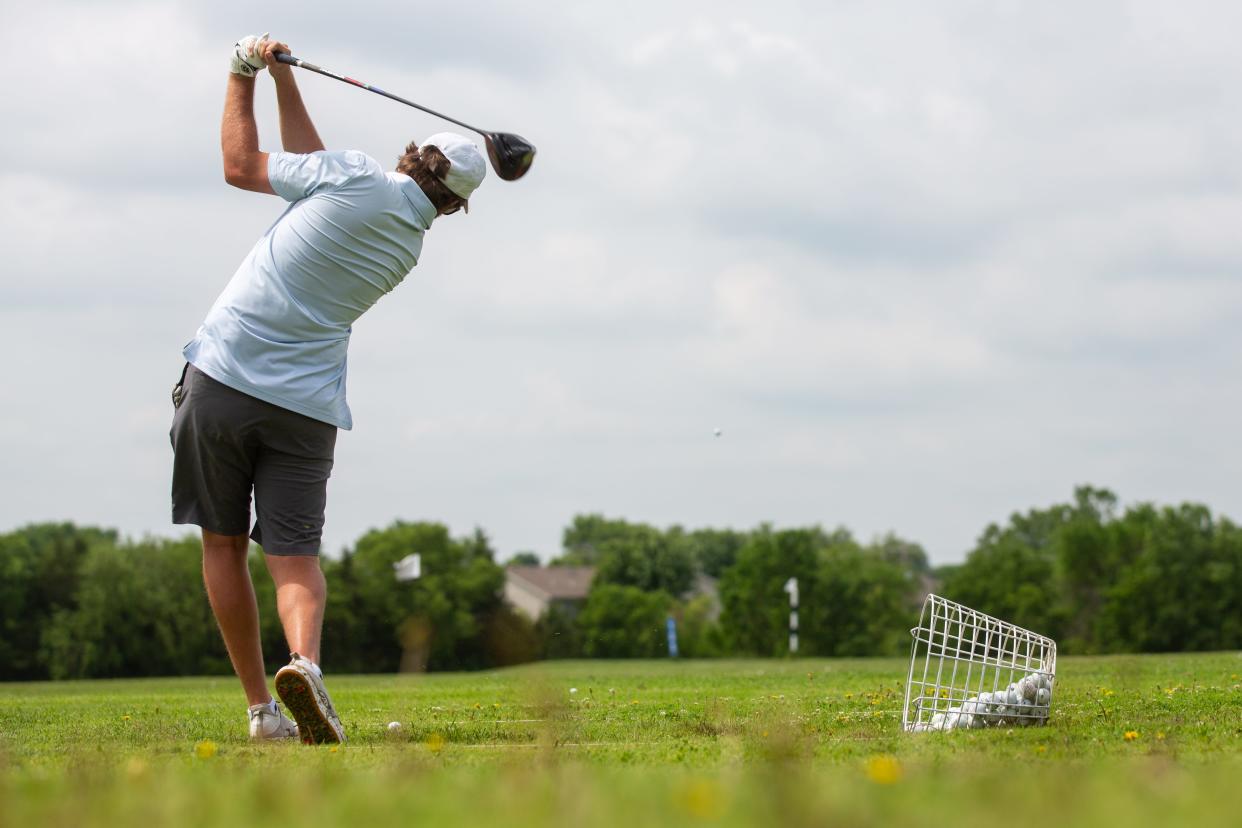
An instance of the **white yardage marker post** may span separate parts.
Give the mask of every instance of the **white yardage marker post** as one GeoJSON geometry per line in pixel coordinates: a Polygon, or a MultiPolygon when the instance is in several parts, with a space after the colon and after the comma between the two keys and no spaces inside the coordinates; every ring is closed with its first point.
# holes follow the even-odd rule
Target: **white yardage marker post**
{"type": "Polygon", "coordinates": [[[798,652],[798,582],[796,577],[790,577],[784,585],[784,590],[789,594],[790,608],[789,631],[789,651],[792,655],[798,652]]]}

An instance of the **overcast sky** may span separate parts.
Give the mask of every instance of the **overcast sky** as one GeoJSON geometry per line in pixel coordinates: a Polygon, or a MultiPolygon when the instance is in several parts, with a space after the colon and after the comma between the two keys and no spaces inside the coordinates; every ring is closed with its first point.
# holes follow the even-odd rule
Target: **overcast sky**
{"type": "MultiPolygon", "coordinates": [[[[166,536],[186,531],[169,523],[169,390],[181,370],[180,351],[255,240],[284,207],[279,199],[228,188],[222,179],[218,137],[229,50],[238,36],[269,30],[301,56],[488,128],[521,133],[540,149],[532,172],[517,184],[488,177],[465,215],[440,219],[428,234],[419,267],[357,324],[350,353],[349,396],[357,426],[339,438],[324,540],[330,553],[394,519],[446,521],[456,534],[484,527],[503,558],[523,548],[551,556],[574,513],[596,512],[667,526],[846,525],[864,540],[888,530],[924,544],[935,562],[960,560],[987,523],[1068,498],[1080,482],[1113,488],[1125,503],[1198,501],[1240,518],[1242,315],[1242,97],[1237,91],[1242,7],[1230,2],[865,2],[395,3],[4,2],[0,148],[0,329],[7,366],[0,389],[0,531],[33,521],[68,520],[166,536]]],[[[328,148],[360,148],[390,166],[404,143],[445,128],[433,118],[323,77],[298,74],[304,97],[328,148]]],[[[272,81],[261,76],[256,100],[263,148],[279,149],[272,81]]]]}

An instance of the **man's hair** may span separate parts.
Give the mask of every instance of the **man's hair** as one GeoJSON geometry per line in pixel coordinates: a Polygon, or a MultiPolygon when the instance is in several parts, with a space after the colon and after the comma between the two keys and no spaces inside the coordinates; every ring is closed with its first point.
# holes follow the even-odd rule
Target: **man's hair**
{"type": "Polygon", "coordinates": [[[412,178],[419,186],[440,214],[453,209],[466,200],[451,191],[443,181],[443,176],[448,173],[451,163],[438,147],[428,145],[420,149],[417,142],[411,142],[407,146],[403,155],[398,159],[396,171],[412,178]]]}

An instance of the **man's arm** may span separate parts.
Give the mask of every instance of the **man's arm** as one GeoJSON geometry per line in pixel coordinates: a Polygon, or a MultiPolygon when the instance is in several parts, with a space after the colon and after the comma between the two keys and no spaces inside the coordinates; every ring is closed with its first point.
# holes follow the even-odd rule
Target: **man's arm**
{"type": "Polygon", "coordinates": [[[221,132],[224,175],[227,183],[238,188],[265,193],[276,194],[269,181],[267,172],[268,154],[259,151],[258,132],[253,109],[255,79],[231,73],[228,82],[221,132]]]}
{"type": "Polygon", "coordinates": [[[279,62],[274,58],[277,52],[289,53],[289,48],[283,43],[266,41],[263,57],[275,82],[276,88],[283,149],[288,152],[307,153],[325,150],[324,146],[306,109],[295,80],[291,66],[279,62]]]}

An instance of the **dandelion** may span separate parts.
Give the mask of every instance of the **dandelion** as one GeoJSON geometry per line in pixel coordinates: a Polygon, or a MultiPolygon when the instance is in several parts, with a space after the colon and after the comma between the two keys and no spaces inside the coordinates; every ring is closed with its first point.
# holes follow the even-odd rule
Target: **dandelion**
{"type": "Polygon", "coordinates": [[[1044,754],[1047,750],[1047,746],[1042,744],[1035,747],[1035,752],[1039,754],[1044,754]]]}
{"type": "Polygon", "coordinates": [[[1165,740],[1166,736],[1165,732],[1161,731],[1156,734],[1156,738],[1159,742],[1165,740]]]}
{"type": "Polygon", "coordinates": [[[440,733],[432,733],[427,738],[425,742],[425,746],[431,753],[436,754],[442,751],[445,745],[445,739],[440,733]]]}
{"type": "Polygon", "coordinates": [[[132,717],[129,715],[123,715],[121,718],[122,721],[131,721],[132,717]]]}
{"type": "Polygon", "coordinates": [[[1132,731],[1126,731],[1123,738],[1128,742],[1134,741],[1139,738],[1139,732],[1131,730],[1132,731]]]}
{"type": "Polygon", "coordinates": [[[195,746],[195,755],[202,760],[207,760],[213,758],[217,753],[217,745],[212,740],[201,740],[195,746]]]}
{"type": "Polygon", "coordinates": [[[339,746],[335,745],[329,749],[330,754],[331,753],[337,753],[339,749],[339,746]]]}
{"type": "Polygon", "coordinates": [[[868,779],[876,784],[889,785],[897,783],[903,776],[903,770],[899,761],[891,755],[877,755],[869,758],[865,765],[865,773],[868,779]]]}

